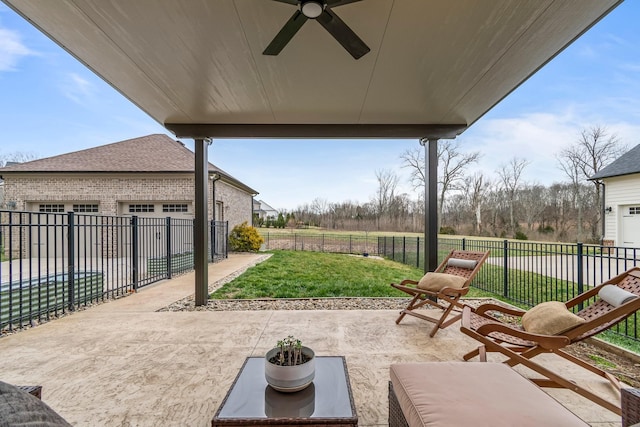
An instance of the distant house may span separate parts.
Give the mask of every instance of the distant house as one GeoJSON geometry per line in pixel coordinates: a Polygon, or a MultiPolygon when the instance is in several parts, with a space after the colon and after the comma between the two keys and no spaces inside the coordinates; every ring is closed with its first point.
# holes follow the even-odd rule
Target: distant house
{"type": "Polygon", "coordinates": [[[640,146],[639,144],[591,177],[590,180],[601,180],[604,184],[604,244],[618,246],[640,248],[640,146]]]}
{"type": "Polygon", "coordinates": [[[265,220],[268,219],[277,219],[279,212],[262,200],[258,200],[254,206],[254,213],[257,214],[258,218],[265,220]]]}
{"type": "MultiPolygon", "coordinates": [[[[4,206],[14,209],[41,212],[66,212],[91,213],[107,215],[136,215],[142,217],[155,217],[194,218],[194,173],[195,155],[180,142],[161,134],[155,134],[61,155],[8,166],[0,168],[0,179],[4,180],[4,206]]],[[[208,219],[229,222],[229,230],[244,221],[252,222],[253,198],[258,192],[209,162],[209,196],[208,219]]]]}

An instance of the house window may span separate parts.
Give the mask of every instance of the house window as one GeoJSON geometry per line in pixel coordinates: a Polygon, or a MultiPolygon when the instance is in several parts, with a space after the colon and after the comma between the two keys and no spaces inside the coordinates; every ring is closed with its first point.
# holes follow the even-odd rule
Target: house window
{"type": "Polygon", "coordinates": [[[61,213],[65,211],[64,208],[64,204],[40,204],[39,207],[39,212],[56,213],[61,213]]]}
{"type": "Polygon", "coordinates": [[[223,208],[224,206],[222,201],[216,201],[215,208],[215,220],[218,221],[224,221],[224,213],[223,215],[224,210],[223,208]]]}
{"type": "Polygon", "coordinates": [[[640,206],[636,206],[632,207],[629,207],[629,214],[632,215],[640,215],[640,206]]]}
{"type": "Polygon", "coordinates": [[[129,207],[129,213],[148,212],[154,212],[154,205],[152,204],[130,204],[129,207]]]}
{"type": "Polygon", "coordinates": [[[74,204],[73,206],[73,210],[74,212],[85,213],[89,212],[90,213],[97,213],[98,211],[98,205],[96,204],[74,204]]]}
{"type": "Polygon", "coordinates": [[[186,204],[163,204],[163,212],[188,212],[188,205],[186,204]]]}

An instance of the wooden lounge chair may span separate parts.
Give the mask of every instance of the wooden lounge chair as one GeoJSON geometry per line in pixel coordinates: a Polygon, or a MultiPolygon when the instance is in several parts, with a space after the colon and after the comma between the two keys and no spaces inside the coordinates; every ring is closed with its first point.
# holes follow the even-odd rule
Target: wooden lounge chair
{"type": "Polygon", "coordinates": [[[428,290],[421,286],[431,273],[427,273],[420,281],[407,279],[398,284],[392,283],[391,286],[408,294],[412,297],[407,307],[401,311],[395,323],[399,324],[407,314],[436,324],[430,334],[432,338],[439,329],[443,329],[460,319],[460,310],[463,306],[459,299],[468,293],[470,283],[476,275],[489,255],[489,251],[483,252],[452,250],[437,268],[434,273],[441,273],[461,277],[466,280],[460,282],[458,288],[446,286],[438,290],[428,290]],[[434,307],[444,311],[438,319],[431,318],[415,311],[424,306],[434,307]],[[449,317],[456,308],[455,314],[449,317]]]}
{"type": "MultiPolygon", "coordinates": [[[[574,298],[564,304],[568,312],[580,304],[588,304],[591,299],[596,300],[575,313],[579,323],[555,334],[534,333],[531,327],[527,328],[519,324],[503,323],[488,313],[496,311],[505,315],[523,318],[527,312],[516,309],[512,309],[493,304],[484,304],[473,310],[468,306],[463,309],[461,331],[483,344],[479,347],[463,356],[466,361],[479,355],[481,361],[486,361],[486,352],[499,352],[508,358],[503,362],[511,366],[521,364],[542,375],[544,379],[530,379],[541,387],[567,388],[620,415],[621,411],[619,407],[530,359],[542,353],[553,353],[590,371],[607,379],[619,392],[621,385],[614,376],[562,350],[573,343],[578,342],[610,328],[634,313],[640,308],[640,267],[635,267],[574,298]],[[625,303],[621,300],[611,304],[603,299],[605,290],[622,291],[629,293],[625,303]],[[605,285],[615,285],[604,289],[605,285]]],[[[546,315],[545,322],[554,316],[546,315]]]]}

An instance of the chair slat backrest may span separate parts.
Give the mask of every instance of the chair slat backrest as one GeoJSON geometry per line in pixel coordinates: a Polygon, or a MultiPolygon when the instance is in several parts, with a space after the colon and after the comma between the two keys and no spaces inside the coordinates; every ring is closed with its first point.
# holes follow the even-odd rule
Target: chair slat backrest
{"type": "MultiPolygon", "coordinates": [[[[621,315],[605,322],[599,323],[593,328],[572,339],[573,342],[579,341],[592,336],[609,328],[625,319],[634,313],[640,305],[640,298],[635,300],[620,307],[629,307],[629,309],[621,312],[621,315]]],[[[600,319],[605,315],[611,312],[616,308],[598,297],[593,303],[579,311],[575,314],[589,322],[595,320],[600,319]]],[[[626,274],[622,279],[614,284],[617,286],[640,297],[640,275],[634,274],[626,274]]],[[[577,330],[583,329],[580,326],[577,330]]]]}
{"type": "Polygon", "coordinates": [[[489,255],[489,251],[484,252],[453,250],[443,261],[436,270],[438,272],[450,274],[463,277],[467,279],[472,279],[477,273],[486,259],[489,255]],[[471,269],[448,265],[447,263],[450,258],[477,261],[475,268],[471,269]]]}

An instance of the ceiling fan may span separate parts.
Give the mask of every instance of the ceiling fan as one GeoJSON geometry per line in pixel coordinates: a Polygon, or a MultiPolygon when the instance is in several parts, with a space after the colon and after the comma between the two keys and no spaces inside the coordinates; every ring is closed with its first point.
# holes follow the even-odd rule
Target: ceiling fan
{"type": "Polygon", "coordinates": [[[298,10],[293,15],[286,23],[263,52],[264,55],[278,55],[308,19],[313,19],[320,23],[355,59],[359,59],[371,50],[331,9],[343,5],[356,2],[362,0],[272,0],[298,6],[298,10]]]}

